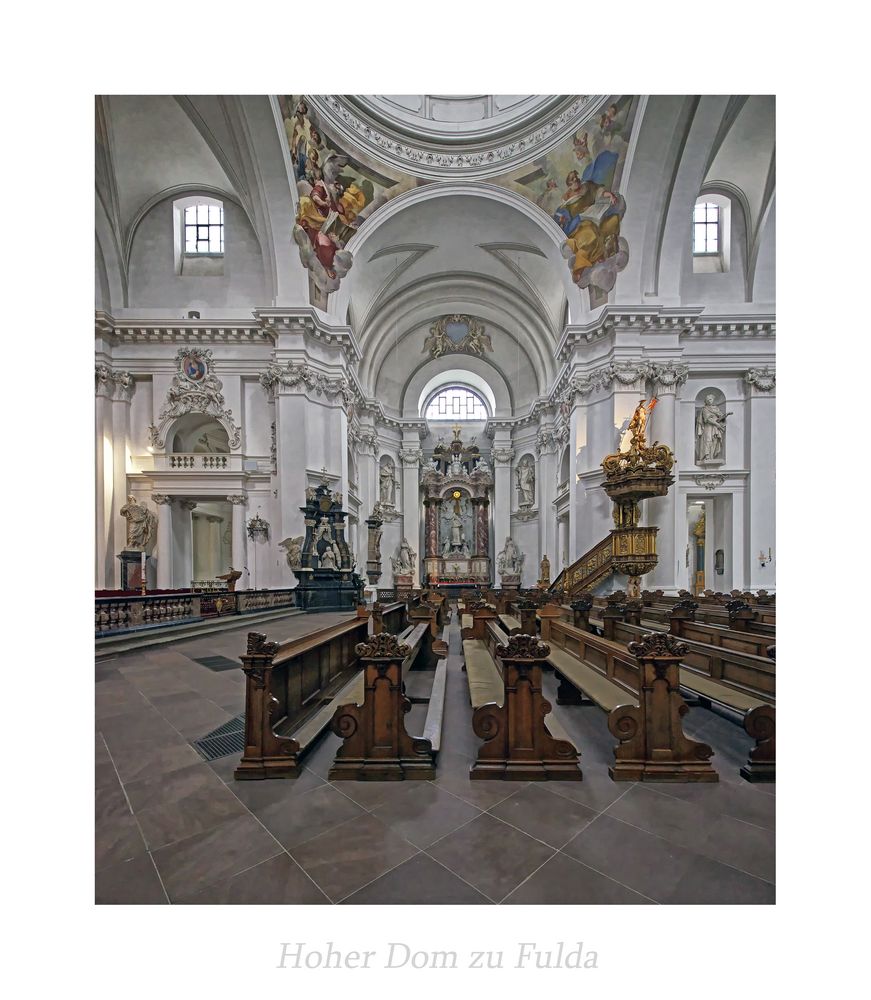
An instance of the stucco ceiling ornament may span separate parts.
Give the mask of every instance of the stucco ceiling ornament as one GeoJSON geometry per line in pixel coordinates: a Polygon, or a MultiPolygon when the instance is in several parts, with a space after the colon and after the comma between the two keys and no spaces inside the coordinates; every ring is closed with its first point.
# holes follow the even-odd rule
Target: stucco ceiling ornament
{"type": "Polygon", "coordinates": [[[771,391],[775,388],[776,380],[776,375],[767,365],[761,369],[751,369],[744,375],[744,381],[753,386],[760,391],[765,392],[771,391]]]}
{"type": "Polygon", "coordinates": [[[442,316],[431,328],[424,344],[423,353],[428,353],[431,358],[437,358],[449,353],[463,353],[482,357],[486,351],[493,351],[490,337],[485,331],[485,326],[473,317],[462,314],[442,316]]]}
{"type": "Polygon", "coordinates": [[[167,428],[172,421],[188,413],[203,413],[214,417],[227,431],[230,450],[237,448],[241,445],[241,430],[234,422],[231,410],[226,408],[222,388],[222,383],[212,372],[212,353],[209,349],[187,346],[179,349],[176,356],[177,372],[171,383],[157,424],[149,427],[150,440],[152,447],[164,449],[167,428]]]}

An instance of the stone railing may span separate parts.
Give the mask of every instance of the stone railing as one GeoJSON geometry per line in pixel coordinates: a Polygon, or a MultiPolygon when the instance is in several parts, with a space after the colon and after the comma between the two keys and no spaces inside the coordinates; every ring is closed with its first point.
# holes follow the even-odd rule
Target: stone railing
{"type": "Polygon", "coordinates": [[[242,471],[243,458],[240,454],[220,453],[168,453],[154,455],[154,468],[158,471],[204,471],[237,472],[242,471]]]}
{"type": "Polygon", "coordinates": [[[201,593],[186,592],[138,596],[134,594],[95,598],[95,636],[99,638],[130,631],[138,631],[163,626],[202,621],[210,618],[249,614],[275,609],[296,607],[295,589],[283,588],[274,590],[201,593]]]}

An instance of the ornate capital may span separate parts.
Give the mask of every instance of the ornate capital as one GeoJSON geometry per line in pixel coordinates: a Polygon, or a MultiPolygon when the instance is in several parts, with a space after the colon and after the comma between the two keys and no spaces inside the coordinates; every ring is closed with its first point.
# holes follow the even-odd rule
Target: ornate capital
{"type": "Polygon", "coordinates": [[[95,390],[96,396],[126,402],[130,401],[134,385],[134,379],[130,372],[111,369],[103,364],[96,364],[95,369],[95,390]]]}
{"type": "Polygon", "coordinates": [[[767,365],[760,369],[751,368],[744,376],[744,381],[758,390],[762,392],[769,392],[775,388],[776,380],[776,373],[770,370],[767,365]]]}
{"type": "Polygon", "coordinates": [[[238,495],[228,495],[227,499],[231,504],[236,505],[242,505],[246,503],[248,498],[246,494],[240,494],[238,495]]]}
{"type": "Polygon", "coordinates": [[[423,451],[419,446],[417,448],[401,449],[399,452],[399,456],[402,462],[405,467],[418,467],[423,457],[423,451]]]}
{"type": "Polygon", "coordinates": [[[651,379],[660,390],[675,390],[687,380],[689,373],[689,365],[669,361],[665,364],[652,363],[651,379]]]}
{"type": "Polygon", "coordinates": [[[515,454],[513,447],[501,448],[503,447],[496,447],[491,450],[491,456],[494,462],[498,465],[510,464],[515,454]]]}
{"type": "Polygon", "coordinates": [[[154,503],[158,505],[168,505],[172,503],[173,497],[170,495],[158,493],[152,493],[151,498],[154,503]]]}
{"type": "Polygon", "coordinates": [[[192,511],[198,506],[197,502],[189,499],[180,499],[180,505],[183,509],[187,510],[192,511]]]}
{"type": "Polygon", "coordinates": [[[285,367],[274,364],[270,364],[266,371],[260,374],[259,380],[270,400],[274,399],[279,387],[284,387],[303,392],[311,391],[318,396],[325,396],[330,399],[340,397],[343,407],[347,410],[355,400],[356,390],[350,381],[342,376],[329,377],[311,366],[300,362],[289,361],[285,367]]]}

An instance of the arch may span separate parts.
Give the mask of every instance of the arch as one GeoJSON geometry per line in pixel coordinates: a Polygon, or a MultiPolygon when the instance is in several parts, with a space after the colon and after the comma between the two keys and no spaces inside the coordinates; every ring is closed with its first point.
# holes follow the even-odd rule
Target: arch
{"type": "Polygon", "coordinates": [[[452,381],[465,382],[485,393],[496,417],[506,417],[514,414],[514,402],[509,384],[495,366],[486,360],[475,356],[447,355],[437,359],[428,359],[411,374],[403,389],[400,400],[400,412],[404,419],[419,419],[422,399],[437,387],[452,381]]]}
{"type": "Polygon", "coordinates": [[[495,396],[492,389],[487,381],[479,375],[466,369],[455,368],[445,370],[433,376],[421,391],[418,402],[418,412],[422,417],[425,407],[438,390],[451,385],[460,385],[468,387],[478,395],[483,397],[489,405],[489,416],[494,415],[496,408],[495,396]]]}
{"type": "Polygon", "coordinates": [[[167,436],[167,450],[176,453],[229,453],[229,435],[226,427],[213,416],[205,413],[188,413],[178,418],[172,429],[172,434],[167,436]]]}

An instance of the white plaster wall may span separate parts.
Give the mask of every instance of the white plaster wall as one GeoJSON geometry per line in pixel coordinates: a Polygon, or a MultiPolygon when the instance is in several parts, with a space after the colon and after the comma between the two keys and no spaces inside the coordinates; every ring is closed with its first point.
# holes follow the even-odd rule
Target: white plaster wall
{"type": "Polygon", "coordinates": [[[131,249],[129,275],[129,308],[163,308],[176,307],[181,310],[217,309],[235,306],[253,306],[265,300],[263,259],[257,239],[243,211],[232,201],[224,199],[225,251],[223,261],[223,276],[190,276],[175,274],[173,203],[171,198],[159,203],[145,215],[136,230],[131,249]]]}

